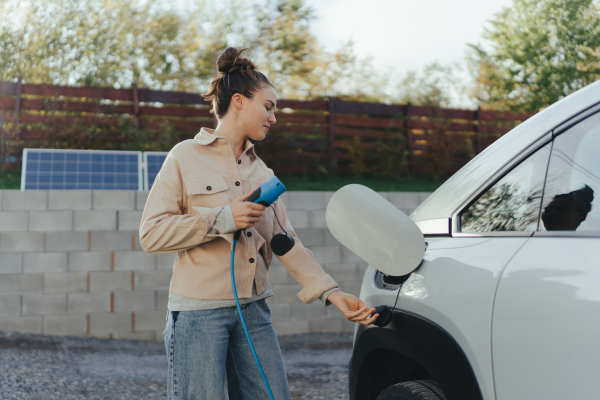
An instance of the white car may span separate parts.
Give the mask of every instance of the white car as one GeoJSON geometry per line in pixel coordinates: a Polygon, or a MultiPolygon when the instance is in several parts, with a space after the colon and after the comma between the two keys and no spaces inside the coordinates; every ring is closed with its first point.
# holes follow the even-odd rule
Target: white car
{"type": "Polygon", "coordinates": [[[600,389],[596,380],[600,370],[600,178],[600,80],[546,108],[502,137],[450,178],[408,217],[376,193],[360,185],[349,185],[337,191],[328,205],[327,223],[335,238],[370,264],[365,273],[360,298],[370,307],[389,306],[378,319],[379,326],[357,325],[349,374],[350,399],[412,400],[421,399],[469,400],[600,399],[600,389]]]}

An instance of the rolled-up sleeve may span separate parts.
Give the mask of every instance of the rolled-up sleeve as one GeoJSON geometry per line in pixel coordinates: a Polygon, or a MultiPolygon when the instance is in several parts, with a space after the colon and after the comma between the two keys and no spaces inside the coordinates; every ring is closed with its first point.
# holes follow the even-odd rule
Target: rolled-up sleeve
{"type": "Polygon", "coordinates": [[[337,288],[337,284],[322,268],[317,262],[312,252],[301,243],[287,217],[284,205],[280,198],[272,204],[278,218],[274,218],[273,235],[283,232],[279,224],[280,223],[285,231],[293,236],[295,243],[292,249],[282,256],[276,256],[299,284],[303,285],[303,289],[298,293],[298,297],[305,303],[311,303],[331,289],[337,288]]]}
{"type": "Polygon", "coordinates": [[[215,235],[207,235],[222,208],[201,208],[197,215],[182,214],[183,192],[183,183],[181,171],[175,155],[177,146],[167,156],[161,169],[154,182],[145,205],[140,227],[140,242],[143,249],[150,253],[168,253],[181,251],[192,248],[218,237],[215,235]]]}

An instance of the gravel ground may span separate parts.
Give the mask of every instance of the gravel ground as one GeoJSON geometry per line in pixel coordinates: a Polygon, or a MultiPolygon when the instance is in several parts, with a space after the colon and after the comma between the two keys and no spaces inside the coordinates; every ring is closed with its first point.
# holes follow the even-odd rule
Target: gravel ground
{"type": "MultiPolygon", "coordinates": [[[[157,342],[33,335],[0,332],[0,399],[55,400],[98,400],[103,399],[122,400],[166,400],[166,360],[164,344],[157,342]]],[[[352,347],[352,334],[303,334],[279,337],[293,400],[348,400],[348,365],[352,347]]]]}

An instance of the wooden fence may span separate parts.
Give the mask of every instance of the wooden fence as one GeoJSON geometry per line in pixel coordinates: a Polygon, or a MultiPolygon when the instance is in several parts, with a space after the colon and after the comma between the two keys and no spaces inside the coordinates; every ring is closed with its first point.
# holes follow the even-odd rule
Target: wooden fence
{"type": "MultiPolygon", "coordinates": [[[[258,155],[280,175],[303,173],[373,175],[429,174],[434,176],[454,172],[495,140],[532,115],[527,113],[502,112],[493,110],[468,110],[344,101],[332,98],[312,101],[278,100],[276,116],[277,121],[265,140],[256,144],[258,155]]],[[[18,82],[0,82],[0,115],[4,121],[3,139],[7,132],[13,132],[12,142],[22,147],[44,147],[85,148],[87,142],[83,140],[57,142],[48,132],[64,131],[77,132],[92,129],[109,132],[104,147],[124,148],[132,143],[128,137],[117,137],[125,121],[135,130],[149,133],[145,140],[154,140],[152,134],[168,131],[176,137],[160,145],[136,149],[168,150],[173,143],[194,136],[202,126],[214,127],[215,120],[206,101],[197,93],[158,91],[141,88],[119,89],[104,87],[77,87],[25,84],[18,82]]]]}

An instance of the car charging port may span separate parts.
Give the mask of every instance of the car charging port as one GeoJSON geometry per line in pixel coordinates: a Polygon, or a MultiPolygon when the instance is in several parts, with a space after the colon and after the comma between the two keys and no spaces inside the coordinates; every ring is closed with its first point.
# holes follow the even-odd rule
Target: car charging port
{"type": "Polygon", "coordinates": [[[390,307],[386,305],[381,305],[376,308],[374,315],[375,314],[380,314],[373,324],[379,327],[384,327],[388,325],[391,321],[392,319],[392,311],[390,307]]]}

